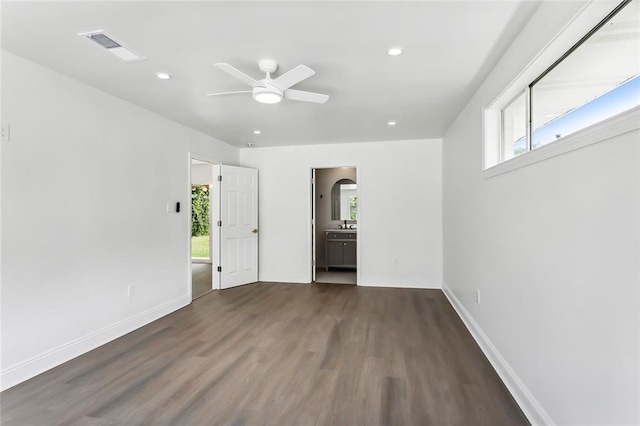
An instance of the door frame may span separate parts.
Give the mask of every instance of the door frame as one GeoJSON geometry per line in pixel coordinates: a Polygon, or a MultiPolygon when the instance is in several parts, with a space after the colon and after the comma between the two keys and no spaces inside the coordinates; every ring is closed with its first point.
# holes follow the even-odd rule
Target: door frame
{"type": "Polygon", "coordinates": [[[316,191],[315,182],[315,171],[318,169],[328,169],[348,167],[347,168],[356,168],[356,177],[358,204],[357,236],[356,245],[356,285],[361,285],[361,243],[363,232],[363,223],[361,213],[361,174],[359,162],[354,162],[353,165],[338,164],[322,165],[313,165],[310,167],[308,192],[310,199],[308,205],[309,206],[308,221],[308,235],[310,235],[309,278],[309,283],[314,283],[316,278],[315,273],[317,256],[316,249],[317,245],[316,236],[316,227],[315,218],[317,217],[315,209],[316,209],[315,196],[316,191]]]}
{"type": "Polygon", "coordinates": [[[316,185],[315,180],[316,172],[316,168],[312,168],[311,171],[311,248],[312,252],[311,253],[312,257],[311,262],[311,283],[316,282],[317,258],[316,217],[317,217],[316,208],[316,185]]]}
{"type": "Polygon", "coordinates": [[[191,233],[191,226],[192,208],[191,204],[192,168],[192,160],[196,160],[208,163],[212,165],[212,181],[209,198],[211,207],[212,203],[216,203],[215,208],[210,209],[209,219],[210,233],[209,244],[210,250],[209,257],[211,261],[212,269],[212,290],[220,290],[220,274],[217,267],[220,266],[220,241],[219,228],[213,225],[218,222],[220,216],[219,195],[219,187],[217,180],[220,168],[220,163],[207,156],[189,152],[188,155],[188,167],[187,180],[188,188],[186,193],[188,194],[188,209],[184,209],[188,214],[185,220],[187,225],[187,263],[188,267],[187,288],[189,299],[192,303],[192,272],[191,233]]]}

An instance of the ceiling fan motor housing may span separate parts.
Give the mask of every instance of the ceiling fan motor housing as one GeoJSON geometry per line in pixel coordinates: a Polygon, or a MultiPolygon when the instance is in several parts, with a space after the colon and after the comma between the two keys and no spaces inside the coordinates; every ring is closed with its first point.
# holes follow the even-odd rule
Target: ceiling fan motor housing
{"type": "Polygon", "coordinates": [[[263,72],[271,74],[275,72],[277,70],[278,66],[277,62],[275,60],[265,59],[259,61],[259,69],[263,72]]]}

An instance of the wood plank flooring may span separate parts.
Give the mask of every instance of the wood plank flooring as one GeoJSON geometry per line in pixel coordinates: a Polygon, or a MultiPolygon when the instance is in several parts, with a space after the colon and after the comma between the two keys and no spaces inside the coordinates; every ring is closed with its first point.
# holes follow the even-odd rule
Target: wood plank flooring
{"type": "Polygon", "coordinates": [[[192,281],[192,299],[196,299],[212,291],[212,264],[208,263],[191,263],[192,281]]]}
{"type": "Polygon", "coordinates": [[[2,425],[395,425],[522,425],[527,421],[440,290],[370,288],[324,284],[305,285],[272,283],[259,283],[208,294],[187,307],[0,394],[2,425]]]}

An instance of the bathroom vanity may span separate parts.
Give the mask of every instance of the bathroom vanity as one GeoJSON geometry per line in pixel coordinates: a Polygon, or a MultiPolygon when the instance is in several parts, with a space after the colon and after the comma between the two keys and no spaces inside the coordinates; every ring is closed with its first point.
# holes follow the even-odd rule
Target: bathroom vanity
{"type": "Polygon", "coordinates": [[[354,229],[325,229],[326,247],[326,262],[327,260],[326,270],[328,271],[330,267],[351,268],[356,268],[357,251],[356,247],[357,243],[357,231],[354,229]]]}

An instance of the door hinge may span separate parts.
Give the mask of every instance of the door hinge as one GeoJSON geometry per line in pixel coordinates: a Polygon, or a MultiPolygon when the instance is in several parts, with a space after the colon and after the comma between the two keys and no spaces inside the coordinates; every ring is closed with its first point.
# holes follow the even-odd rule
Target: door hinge
{"type": "Polygon", "coordinates": [[[217,269],[218,272],[221,272],[222,271],[222,267],[220,266],[218,266],[217,269]]]}
{"type": "Polygon", "coordinates": [[[218,177],[218,181],[221,182],[222,182],[222,175],[219,175],[218,177]]]}
{"type": "Polygon", "coordinates": [[[217,226],[220,227],[222,226],[222,222],[220,219],[217,223],[217,226]]]}
{"type": "Polygon", "coordinates": [[[316,266],[316,260],[313,260],[312,264],[314,265],[312,266],[316,266]]]}

